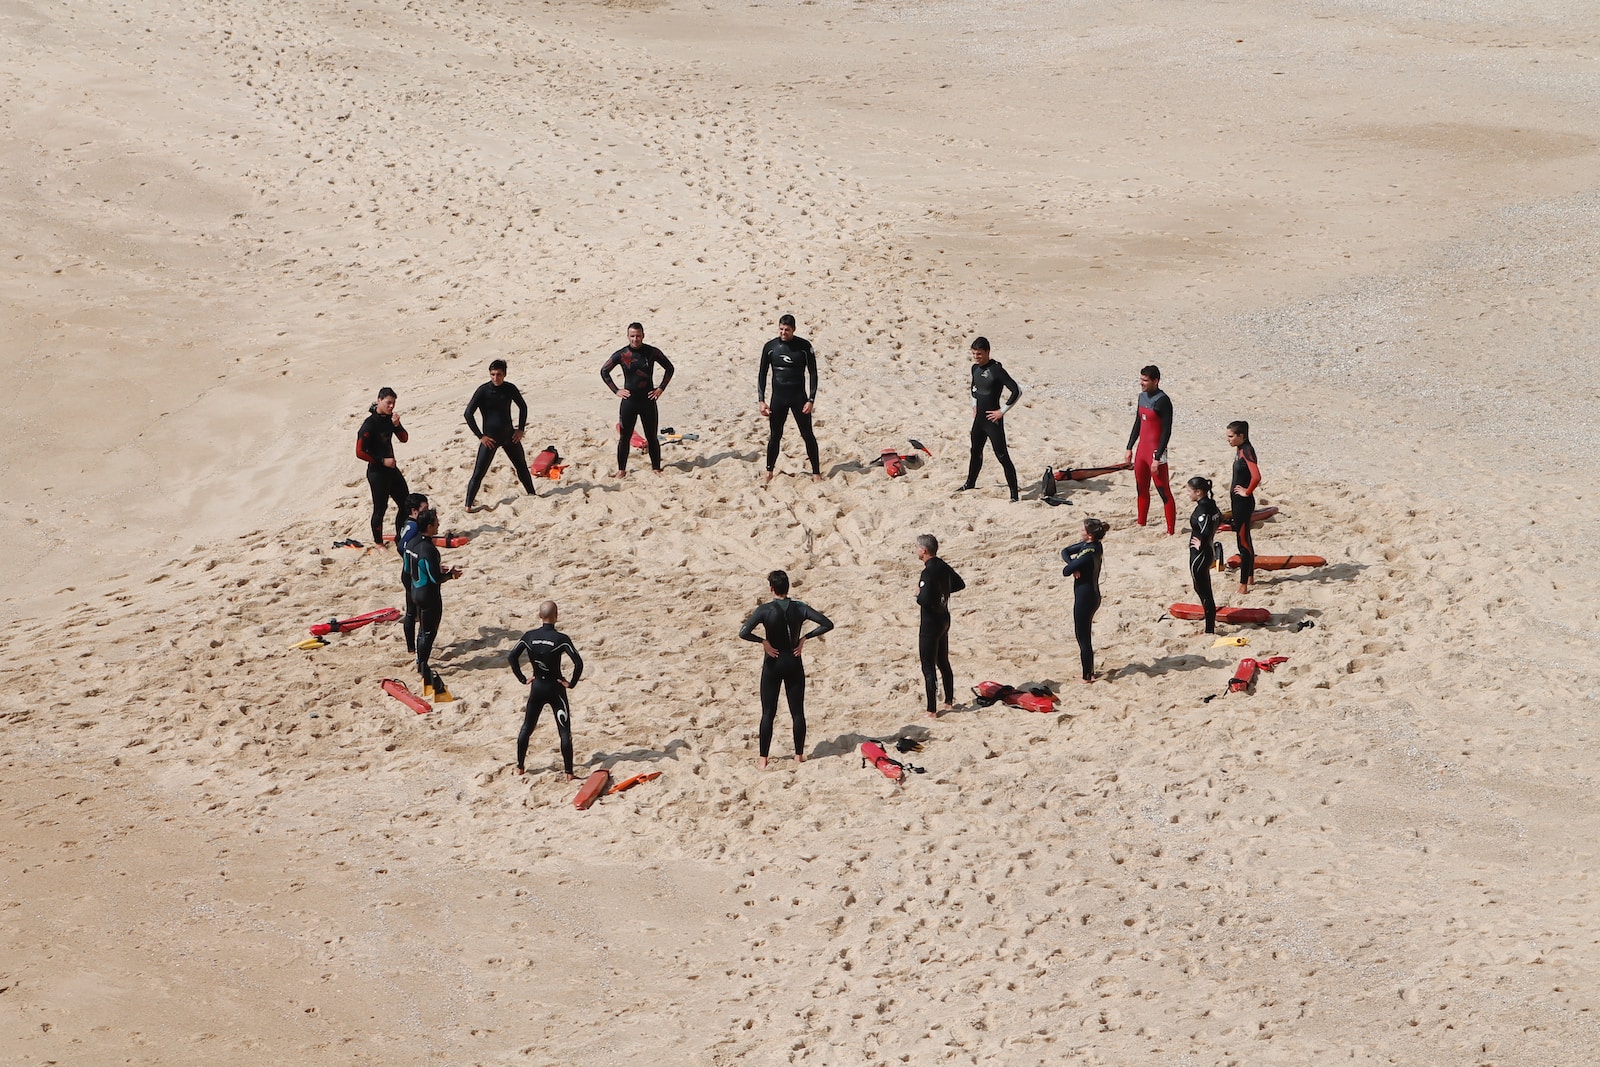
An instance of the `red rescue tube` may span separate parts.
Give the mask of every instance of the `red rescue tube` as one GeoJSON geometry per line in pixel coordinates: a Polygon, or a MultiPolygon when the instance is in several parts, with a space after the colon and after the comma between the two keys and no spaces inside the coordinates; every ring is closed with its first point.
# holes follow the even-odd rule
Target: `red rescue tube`
{"type": "MultiPolygon", "coordinates": [[[[1279,511],[1279,506],[1270,505],[1255,510],[1252,515],[1252,525],[1274,517],[1279,511]]],[[[1231,511],[1224,519],[1223,523],[1219,528],[1219,532],[1233,532],[1231,511]]]]}
{"type": "MultiPolygon", "coordinates": [[[[462,547],[469,543],[471,538],[468,536],[448,533],[435,536],[431,539],[436,546],[442,548],[455,548],[462,547]]],[[[386,534],[384,538],[385,543],[392,542],[396,539],[393,534],[386,534]]]]}
{"type": "Polygon", "coordinates": [[[553,446],[548,446],[535,455],[529,465],[530,472],[534,477],[547,478],[552,477],[552,470],[560,464],[560,456],[558,450],[553,446]]]}
{"type": "Polygon", "coordinates": [[[896,781],[902,780],[904,772],[900,764],[889,758],[882,746],[876,742],[863,742],[860,747],[863,765],[870,763],[887,778],[896,781]]]}
{"type": "Polygon", "coordinates": [[[312,624],[308,631],[314,636],[323,636],[333,633],[343,633],[375,623],[397,621],[403,617],[403,613],[397,608],[385,608],[347,619],[331,619],[325,623],[312,624]]]}
{"type": "Polygon", "coordinates": [[[1063,480],[1082,481],[1132,469],[1133,463],[1119,463],[1115,464],[1097,467],[1073,468],[1063,469],[1056,472],[1056,479],[1063,480]]]}
{"type": "Polygon", "coordinates": [[[395,679],[384,679],[381,683],[383,690],[419,714],[425,714],[432,711],[432,705],[416,695],[411,693],[405,684],[395,679]]]}
{"type": "Polygon", "coordinates": [[[885,449],[881,454],[884,469],[891,479],[901,476],[905,471],[905,457],[893,449],[885,449]]]}
{"type": "MultiPolygon", "coordinates": [[[[1239,624],[1257,624],[1271,622],[1271,614],[1266,609],[1257,608],[1227,606],[1217,608],[1216,621],[1239,624]]],[[[1200,620],[1204,618],[1204,609],[1198,604],[1179,603],[1169,606],[1169,613],[1174,619],[1191,620],[1200,620]]]]}
{"type": "Polygon", "coordinates": [[[593,772],[584,782],[574,800],[574,806],[578,811],[587,810],[599,796],[605,792],[610,780],[610,770],[602,768],[593,772]]]}
{"type": "MultiPolygon", "coordinates": [[[[1300,568],[1312,568],[1325,566],[1327,562],[1325,558],[1313,555],[1256,555],[1254,569],[1270,571],[1300,568]]],[[[1241,562],[1239,555],[1232,555],[1227,561],[1227,568],[1238,569],[1241,562]]]]}

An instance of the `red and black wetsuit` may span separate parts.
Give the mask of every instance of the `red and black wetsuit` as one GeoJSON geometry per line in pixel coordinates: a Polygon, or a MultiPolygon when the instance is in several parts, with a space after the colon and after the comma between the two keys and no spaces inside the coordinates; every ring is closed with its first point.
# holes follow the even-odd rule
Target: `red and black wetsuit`
{"type": "Polygon", "coordinates": [[[951,566],[939,557],[934,556],[927,559],[919,579],[916,601],[920,608],[919,629],[919,657],[925,685],[926,712],[936,714],[937,681],[942,678],[945,703],[953,703],[953,670],[949,656],[948,636],[951,621],[949,596],[965,588],[964,580],[951,566]]]}
{"type": "Polygon", "coordinates": [[[1261,481],[1261,475],[1254,446],[1247,441],[1237,448],[1232,470],[1232,483],[1230,497],[1240,559],[1240,583],[1246,585],[1253,581],[1255,556],[1251,526],[1256,503],[1254,494],[1261,481]]]}
{"type": "Polygon", "coordinates": [[[791,412],[804,443],[813,474],[820,475],[819,451],[813,428],[812,415],[802,409],[809,403],[814,403],[818,387],[818,370],[814,349],[808,340],[795,336],[786,341],[779,337],[770,340],[762,350],[758,375],[758,401],[765,402],[769,368],[772,375],[772,399],[770,407],[766,471],[774,471],[787,418],[791,412]]]}
{"type": "Polygon", "coordinates": [[[1103,560],[1103,547],[1099,541],[1087,540],[1063,549],[1061,555],[1067,565],[1063,569],[1063,576],[1071,576],[1074,581],[1074,631],[1080,654],[1080,662],[1083,681],[1093,681],[1093,658],[1092,625],[1094,617],[1102,603],[1099,581],[1103,560]]]}
{"type": "Polygon", "coordinates": [[[661,465],[658,406],[648,395],[658,387],[653,382],[655,365],[659,364],[665,372],[659,388],[664,390],[672,380],[674,369],[672,363],[658,348],[643,343],[636,349],[627,345],[612,354],[601,368],[601,378],[614,394],[620,388],[612,380],[611,373],[614,368],[622,368],[622,388],[628,389],[630,396],[620,401],[619,420],[621,426],[617,448],[617,471],[625,471],[635,425],[641,422],[653,470],[660,471],[661,465]]]}
{"type": "Polygon", "coordinates": [[[991,358],[983,365],[973,364],[971,368],[971,392],[974,408],[974,415],[970,433],[969,466],[964,488],[973,488],[983,463],[983,447],[986,440],[991,445],[1004,473],[1012,500],[1018,499],[1019,489],[1015,468],[1009,455],[1003,419],[990,421],[987,414],[1015,405],[1020,395],[1020,387],[998,361],[991,358]],[[1002,405],[1001,398],[1002,390],[1009,394],[1002,405]]]}
{"type": "Polygon", "coordinates": [[[1213,555],[1213,545],[1222,521],[1220,510],[1212,497],[1208,495],[1200,499],[1190,517],[1191,542],[1189,548],[1189,566],[1193,585],[1204,612],[1205,633],[1215,633],[1216,606],[1211,583],[1210,572],[1213,555]]]}
{"type": "Polygon", "coordinates": [[[394,459],[393,439],[398,438],[403,444],[409,440],[408,432],[389,416],[379,414],[375,404],[369,408],[369,415],[359,427],[356,445],[357,458],[367,463],[367,478],[372,499],[371,533],[374,545],[383,545],[383,522],[388,503],[391,499],[397,507],[396,539],[406,519],[405,502],[409,492],[405,479],[397,467],[387,466],[383,461],[394,459]]]}
{"type": "Polygon", "coordinates": [[[1136,416],[1126,449],[1134,452],[1133,458],[1137,497],[1137,521],[1140,526],[1146,525],[1149,502],[1149,488],[1153,482],[1163,502],[1167,534],[1174,534],[1176,521],[1176,503],[1170,488],[1167,454],[1173,423],[1173,407],[1169,398],[1160,388],[1139,393],[1136,416]]]}
{"type": "Polygon", "coordinates": [[[466,493],[466,504],[469,509],[474,505],[476,495],[497,449],[504,449],[526,491],[532,495],[535,491],[522,443],[513,440],[513,434],[524,430],[527,419],[527,405],[519,389],[509,381],[498,384],[489,380],[478,387],[464,412],[465,421],[478,441],[478,450],[474,468],[466,493]],[[512,424],[511,409],[514,405],[519,413],[514,427],[512,424]],[[493,445],[483,445],[482,438],[487,436],[493,441],[493,445]],[[481,412],[482,418],[481,430],[476,416],[481,412]]]}
{"type": "Polygon", "coordinates": [[[544,708],[550,705],[556,721],[565,773],[570,776],[574,774],[574,757],[567,689],[577,684],[583,671],[583,661],[570,638],[548,623],[524,634],[508,655],[508,663],[519,682],[530,686],[523,725],[517,741],[516,764],[519,772],[523,770],[530,737],[544,708]],[[563,686],[560,668],[563,655],[571,659],[572,677],[563,686]],[[528,658],[532,679],[524,675],[520,661],[525,654],[528,658]]]}
{"type": "Polygon", "coordinates": [[[739,633],[741,639],[758,643],[764,639],[754,635],[755,627],[762,626],[766,641],[779,652],[776,656],[764,655],[760,680],[760,695],[762,710],[759,734],[759,755],[764,758],[768,756],[773,734],[779,689],[783,689],[791,717],[796,755],[803,755],[806,736],[806,723],[804,711],[805,676],[803,659],[793,651],[801,638],[801,630],[806,620],[818,624],[803,637],[808,640],[831,631],[834,625],[824,615],[800,601],[778,598],[759,606],[745,622],[739,633]]]}

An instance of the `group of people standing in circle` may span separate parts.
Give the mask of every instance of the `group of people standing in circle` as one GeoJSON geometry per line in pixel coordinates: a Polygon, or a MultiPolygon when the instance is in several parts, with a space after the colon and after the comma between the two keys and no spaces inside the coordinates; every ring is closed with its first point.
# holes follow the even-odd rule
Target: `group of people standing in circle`
{"type": "MultiPolygon", "coordinates": [[[[438,552],[439,515],[425,495],[411,493],[394,456],[394,441],[409,442],[394,389],[381,388],[357,434],[356,454],[365,463],[372,502],[371,533],[379,546],[389,503],[397,505],[395,525],[405,603],[404,629],[408,651],[414,653],[425,696],[451,699],[430,658],[443,615],[442,585],[462,574],[459,567],[443,567],[438,552]]],[[[788,597],[789,577],[781,570],[767,575],[773,598],[749,617],[738,636],[762,644],[760,762],[767,765],[780,690],[786,697],[793,726],[797,761],[802,759],[805,736],[803,646],[834,627],[821,612],[788,597]]],[[[760,354],[756,401],[769,429],[764,483],[774,476],[786,422],[792,417],[801,436],[813,481],[823,480],[813,418],[820,374],[812,344],[795,334],[795,319],[786,313],[760,354]]],[[[662,473],[659,402],[676,370],[663,352],[645,343],[642,323],[627,326],[627,344],[605,359],[600,378],[619,400],[615,478],[626,477],[629,454],[642,435],[654,473],[662,473]]],[[[582,661],[571,639],[555,629],[558,607],[548,600],[538,608],[542,626],[525,634],[508,656],[509,666],[530,692],[517,750],[517,771],[523,771],[529,736],[546,706],[555,712],[566,775],[574,775],[569,708],[565,693],[582,675],[582,661]],[[561,657],[572,661],[571,678],[562,678],[561,657]],[[532,677],[525,677],[518,661],[527,657],[532,677]]],[[[505,451],[524,490],[536,493],[523,442],[529,412],[524,396],[507,378],[507,363],[496,358],[462,414],[478,445],[465,499],[470,511],[496,452],[505,451]]],[[[919,651],[927,715],[938,716],[941,688],[944,708],[954,707],[954,679],[949,657],[950,596],[966,587],[960,575],[940,557],[937,538],[923,533],[914,544],[923,569],[918,581],[919,651]]],[[[1162,502],[1167,534],[1175,534],[1177,512],[1167,459],[1174,407],[1162,387],[1159,367],[1144,366],[1124,462],[1135,474],[1138,525],[1147,525],[1152,485],[1162,502]]],[[[979,336],[970,343],[972,414],[967,476],[957,492],[975,489],[986,445],[1000,464],[1012,501],[1019,500],[1018,476],[1007,446],[1004,419],[1020,398],[1022,388],[993,356],[989,339],[979,336]]],[[[1074,582],[1073,624],[1083,683],[1095,681],[1092,623],[1102,601],[1100,581],[1108,523],[1093,517],[1084,520],[1082,540],[1062,550],[1063,574],[1074,582]]],[[[1262,475],[1246,422],[1235,421],[1225,431],[1235,454],[1229,494],[1240,559],[1239,593],[1254,587],[1254,551],[1250,524],[1262,475]]],[[[1204,612],[1206,633],[1215,633],[1216,607],[1210,576],[1218,530],[1227,519],[1212,495],[1213,482],[1197,475],[1186,482],[1191,503],[1189,554],[1190,577],[1204,612]]]]}

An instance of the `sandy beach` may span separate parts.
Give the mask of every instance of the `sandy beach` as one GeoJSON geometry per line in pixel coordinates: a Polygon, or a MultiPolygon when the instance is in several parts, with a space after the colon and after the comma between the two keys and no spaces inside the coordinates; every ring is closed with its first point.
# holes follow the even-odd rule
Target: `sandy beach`
{"type": "Polygon", "coordinates": [[[2,499],[14,540],[0,638],[0,1059],[20,1064],[1459,1064],[1542,1067],[1600,1061],[1600,914],[1595,879],[1600,570],[1592,563],[1600,409],[1589,380],[1600,335],[1599,16],[1549,0],[1085,3],[369,0],[353,5],[248,0],[0,5],[5,395],[2,499]],[[1218,574],[1218,600],[1274,613],[1225,647],[1166,609],[1192,599],[1184,538],[1136,525],[1129,473],[1069,485],[1065,508],[1037,499],[1044,467],[1120,462],[1146,363],[1173,399],[1172,477],[1228,480],[1227,422],[1247,418],[1262,464],[1260,552],[1321,554],[1326,567],[1264,573],[1246,597],[1218,574]],[[368,539],[369,497],[354,435],[381,385],[399,391],[398,465],[460,534],[435,661],[457,699],[417,716],[380,690],[385,677],[418,684],[398,624],[373,625],[300,650],[311,623],[400,604],[396,556],[334,546],[368,539]],[[807,646],[808,761],[756,767],[758,647],[736,639],[776,567],[838,628],[807,646]],[[550,598],[587,663],[572,699],[578,770],[662,776],[578,812],[546,718],[518,777],[513,750],[525,698],[504,657],[550,598]],[[794,428],[767,488],[756,361],[785,311],[817,348],[822,482],[811,482],[794,428]],[[597,374],[634,319],[677,366],[661,422],[695,435],[613,479],[617,403],[597,374]],[[475,442],[460,412],[497,357],[529,401],[528,451],[554,444],[570,466],[527,497],[502,457],[466,513],[475,442]],[[928,532],[968,584],[952,601],[956,710],[923,717],[913,538],[928,532]],[[1024,497],[1012,504],[992,455],[967,493],[969,341],[982,333],[1024,392],[1005,422],[1024,497]],[[1094,686],[1079,686],[1070,586],[1057,555],[1090,515],[1108,521],[1094,686]],[[975,706],[969,688],[986,679],[1058,689],[1058,713],[975,706]],[[903,786],[860,766],[863,740],[920,741],[903,786]],[[1225,691],[1241,655],[1289,657],[1245,694],[1225,691]],[[872,459],[917,438],[933,455],[893,480],[872,459]]]}

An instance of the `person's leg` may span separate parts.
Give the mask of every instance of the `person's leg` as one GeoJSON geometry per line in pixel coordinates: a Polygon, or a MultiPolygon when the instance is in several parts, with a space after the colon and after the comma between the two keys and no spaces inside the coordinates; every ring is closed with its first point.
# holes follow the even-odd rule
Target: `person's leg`
{"type": "Polygon", "coordinates": [[[1210,551],[1207,549],[1200,554],[1191,553],[1190,569],[1194,587],[1205,616],[1205,633],[1215,633],[1216,607],[1210,575],[1210,551]]]}
{"type": "Polygon", "coordinates": [[[1009,455],[1003,419],[998,422],[986,422],[989,440],[1005,475],[1011,498],[1015,501],[1019,496],[1019,487],[1016,470],[1009,455]]]}
{"type": "Polygon", "coordinates": [[[983,447],[988,438],[982,414],[978,412],[975,416],[969,435],[970,442],[969,463],[965,487],[970,488],[975,487],[977,477],[981,470],[983,462],[983,447]]]}
{"type": "Polygon", "coordinates": [[[762,715],[759,730],[759,755],[763,761],[768,758],[770,749],[777,707],[778,692],[782,676],[773,667],[773,657],[765,657],[760,678],[760,695],[762,715]]]}
{"type": "Polygon", "coordinates": [[[406,513],[406,501],[409,495],[409,490],[403,475],[397,468],[384,468],[387,472],[387,485],[388,497],[395,504],[396,512],[395,526],[394,530],[397,547],[400,534],[403,529],[408,517],[406,513]]]}
{"type": "Polygon", "coordinates": [[[660,472],[662,468],[661,453],[661,444],[659,436],[659,409],[656,401],[648,400],[641,406],[640,417],[642,425],[642,432],[647,441],[647,448],[653,471],[660,472]]]}
{"type": "Polygon", "coordinates": [[[1154,466],[1152,473],[1152,480],[1162,500],[1167,535],[1175,534],[1176,512],[1176,502],[1170,487],[1170,471],[1168,463],[1161,463],[1154,466]]]}
{"type": "Polygon", "coordinates": [[[802,760],[805,754],[806,726],[804,707],[805,685],[806,680],[802,663],[797,659],[794,664],[788,671],[784,680],[784,688],[792,724],[794,743],[794,750],[797,760],[802,760]]]}
{"type": "Polygon", "coordinates": [[[814,476],[820,477],[820,462],[818,445],[814,432],[812,415],[804,412],[797,406],[794,410],[794,420],[804,442],[808,459],[814,476]]]}
{"type": "Polygon", "coordinates": [[[925,611],[921,617],[919,629],[919,658],[925,686],[926,713],[931,716],[937,715],[937,667],[938,645],[941,629],[938,619],[925,611]]]}
{"type": "Polygon", "coordinates": [[[494,457],[497,446],[491,445],[485,445],[480,441],[478,446],[474,468],[467,487],[465,502],[469,509],[474,506],[477,493],[494,457]]]}
{"type": "Polygon", "coordinates": [[[1253,515],[1255,508],[1255,501],[1253,497],[1234,497],[1234,522],[1240,559],[1239,580],[1242,592],[1253,583],[1255,566],[1255,553],[1253,541],[1253,515]]]}
{"type": "Polygon", "coordinates": [[[1134,459],[1134,471],[1136,487],[1137,513],[1137,525],[1146,526],[1149,504],[1149,488],[1152,474],[1150,456],[1136,451],[1134,459]]]}
{"type": "Polygon", "coordinates": [[[938,633],[935,650],[937,664],[943,683],[945,705],[952,705],[954,696],[953,689],[953,670],[949,656],[949,644],[948,640],[950,617],[946,614],[938,633]]]}
{"type": "Polygon", "coordinates": [[[766,470],[769,475],[773,473],[780,454],[782,436],[789,411],[787,403],[774,399],[770,405],[769,426],[769,438],[766,454],[766,470]]]}
{"type": "Polygon", "coordinates": [[[442,601],[436,600],[432,603],[425,601],[419,606],[419,631],[417,640],[416,663],[424,685],[431,685],[435,676],[431,668],[431,654],[436,637],[442,621],[442,601]]]}
{"type": "Polygon", "coordinates": [[[1094,657],[1092,639],[1092,625],[1093,617],[1099,605],[1098,599],[1087,597],[1075,598],[1074,609],[1074,629],[1080,655],[1081,675],[1084,682],[1092,681],[1094,657]]]}
{"type": "Polygon", "coordinates": [[[631,440],[638,418],[638,412],[635,400],[631,397],[620,402],[619,409],[619,434],[617,448],[617,472],[626,472],[631,447],[631,440]]]}
{"type": "Polygon", "coordinates": [[[505,452],[512,464],[519,480],[527,493],[536,496],[536,492],[523,445],[517,442],[510,442],[503,446],[505,452]]]}
{"type": "Polygon", "coordinates": [[[403,620],[403,629],[408,653],[416,653],[416,638],[417,608],[409,586],[406,586],[403,590],[405,609],[403,620]]]}
{"type": "Polygon", "coordinates": [[[530,687],[525,709],[525,718],[517,740],[516,757],[516,766],[519,773],[524,771],[526,754],[530,738],[536,726],[544,705],[543,699],[534,687],[530,687]]]}
{"type": "Polygon", "coordinates": [[[384,472],[386,468],[369,463],[367,470],[367,477],[372,505],[372,511],[370,523],[373,544],[381,547],[383,540],[383,522],[388,498],[387,479],[384,472]]]}
{"type": "Polygon", "coordinates": [[[561,754],[566,775],[570,778],[574,776],[574,749],[571,728],[570,708],[565,688],[556,683],[552,683],[557,691],[550,697],[558,730],[561,754]]]}

